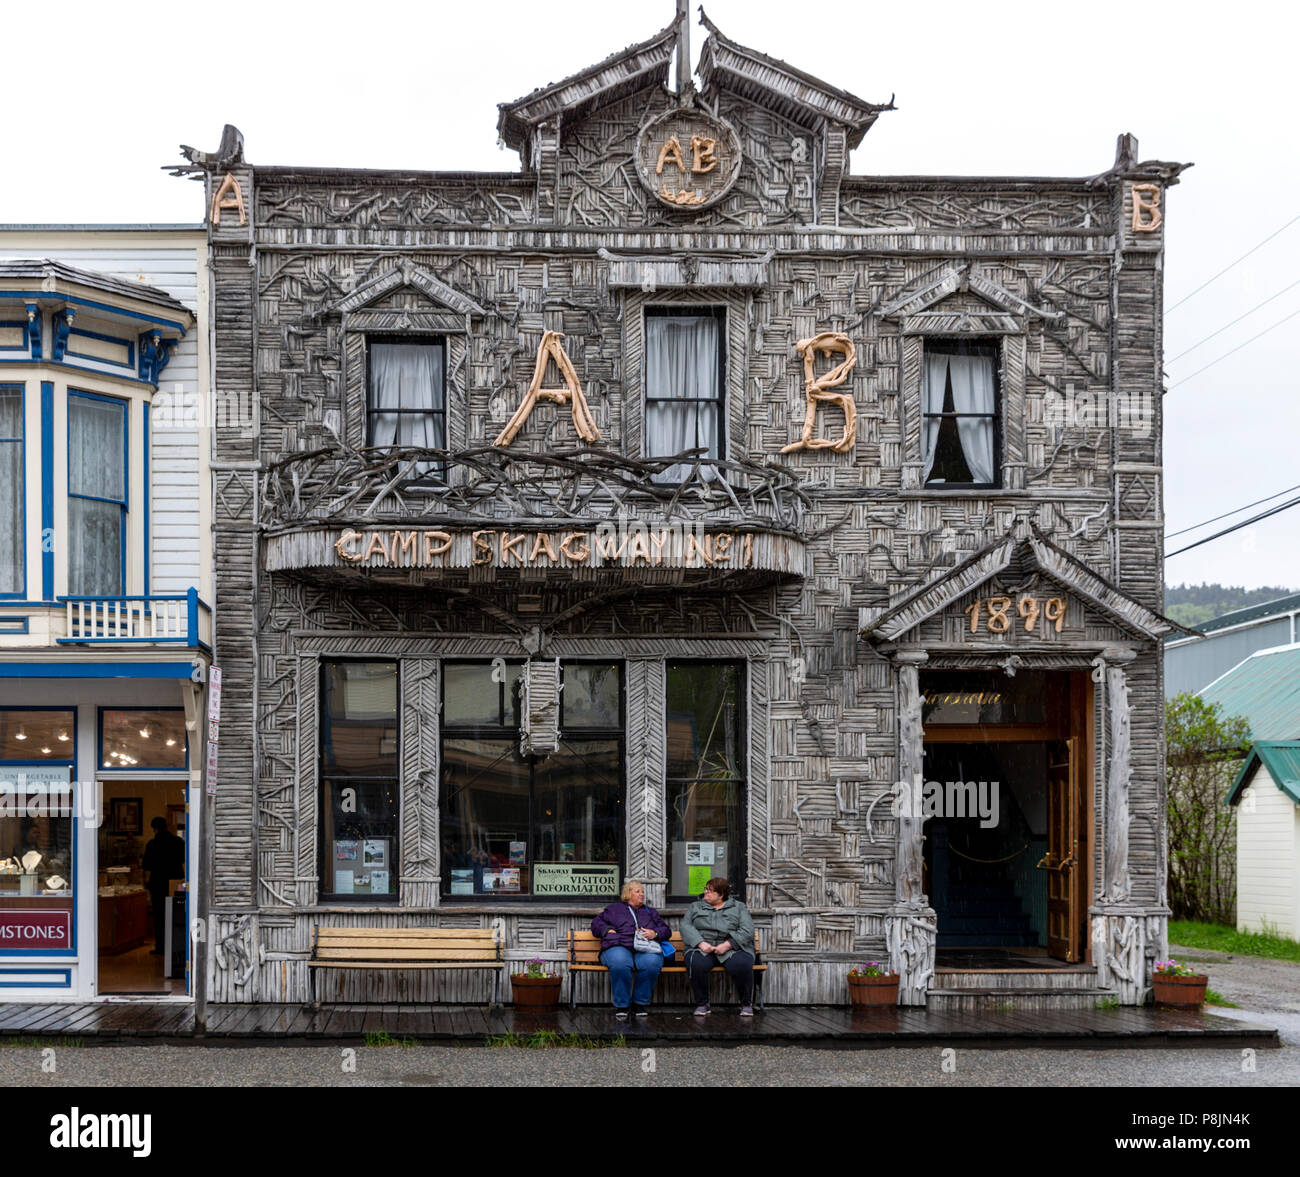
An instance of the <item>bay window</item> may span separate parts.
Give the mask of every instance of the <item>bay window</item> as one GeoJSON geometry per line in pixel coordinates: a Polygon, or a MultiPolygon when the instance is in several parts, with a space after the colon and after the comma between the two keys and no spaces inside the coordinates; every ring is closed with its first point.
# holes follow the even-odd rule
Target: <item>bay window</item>
{"type": "Polygon", "coordinates": [[[24,386],[19,384],[0,384],[0,596],[22,596],[25,591],[25,503],[24,386]]]}
{"type": "Polygon", "coordinates": [[[125,594],[126,574],[128,481],[128,403],[98,394],[69,391],[67,403],[68,427],[68,594],[74,596],[116,596],[125,594]]]}
{"type": "Polygon", "coordinates": [[[933,487],[963,486],[992,487],[999,485],[998,404],[998,349],[996,343],[937,339],[925,342],[923,393],[923,453],[925,485],[933,487]]]}
{"type": "MultiPolygon", "coordinates": [[[[725,457],[725,385],[723,361],[726,313],[720,308],[652,307],[645,311],[645,374],[646,386],[645,445],[647,457],[665,457],[696,449],[702,449],[707,458],[725,457]]],[[[656,481],[680,482],[692,472],[693,466],[680,462],[656,477],[656,481]]],[[[716,478],[715,468],[701,466],[701,477],[716,478]]]]}

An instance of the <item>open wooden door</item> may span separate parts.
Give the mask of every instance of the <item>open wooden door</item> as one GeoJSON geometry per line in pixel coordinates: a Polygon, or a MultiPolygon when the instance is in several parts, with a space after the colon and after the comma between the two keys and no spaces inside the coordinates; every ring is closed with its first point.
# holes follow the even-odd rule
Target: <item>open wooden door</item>
{"type": "Polygon", "coordinates": [[[1048,951],[1050,955],[1071,962],[1081,961],[1083,954],[1079,930],[1082,925],[1082,885],[1084,866],[1079,825],[1081,769],[1077,737],[1050,744],[1048,776],[1048,850],[1037,866],[1048,872],[1048,951]]]}

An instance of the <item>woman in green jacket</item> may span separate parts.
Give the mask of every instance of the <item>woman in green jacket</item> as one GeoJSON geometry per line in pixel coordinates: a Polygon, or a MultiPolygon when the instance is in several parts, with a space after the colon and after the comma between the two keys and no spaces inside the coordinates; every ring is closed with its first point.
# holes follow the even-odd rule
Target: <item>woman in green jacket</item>
{"type": "Polygon", "coordinates": [[[693,1014],[702,1017],[711,1013],[708,997],[708,981],[711,970],[720,964],[726,969],[737,992],[742,1017],[753,1017],[754,924],[746,905],[729,897],[730,886],[727,879],[718,877],[708,880],[702,897],[688,908],[681,922],[681,933],[686,950],[685,961],[692,990],[697,1006],[693,1014]]]}

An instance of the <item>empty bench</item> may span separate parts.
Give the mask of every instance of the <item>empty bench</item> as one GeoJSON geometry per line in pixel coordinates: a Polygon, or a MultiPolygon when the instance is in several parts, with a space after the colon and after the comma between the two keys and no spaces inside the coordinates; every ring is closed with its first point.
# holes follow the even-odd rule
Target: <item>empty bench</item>
{"type": "Polygon", "coordinates": [[[390,929],[329,927],[318,926],[314,929],[312,951],[309,963],[312,1005],[317,1008],[316,983],[317,971],[325,969],[427,970],[473,969],[495,972],[494,996],[489,1007],[500,1004],[501,976],[505,966],[502,940],[498,929],[410,928],[390,929]]]}
{"type": "MultiPolygon", "coordinates": [[[[602,945],[602,938],[589,931],[572,931],[569,936],[570,1008],[576,1008],[576,974],[582,972],[608,972],[607,967],[598,960],[602,945]]],[[[665,961],[661,975],[675,974],[686,975],[685,948],[680,932],[673,932],[670,939],[678,954],[670,961],[665,961]]],[[[758,1008],[762,1008],[762,984],[767,965],[761,963],[759,939],[756,932],[754,947],[755,962],[754,969],[754,999],[758,1008]]]]}

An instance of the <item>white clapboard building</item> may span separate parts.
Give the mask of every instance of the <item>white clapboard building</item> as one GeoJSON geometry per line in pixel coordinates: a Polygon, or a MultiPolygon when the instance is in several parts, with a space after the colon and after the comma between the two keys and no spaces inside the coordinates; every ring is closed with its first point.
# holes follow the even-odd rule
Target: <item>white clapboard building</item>
{"type": "Polygon", "coordinates": [[[184,226],[0,226],[0,1000],[89,999],[129,993],[188,996],[187,910],[198,860],[196,827],[187,817],[191,771],[197,781],[203,725],[197,704],[210,660],[211,491],[206,424],[209,386],[207,245],[203,230],[184,226]]]}

